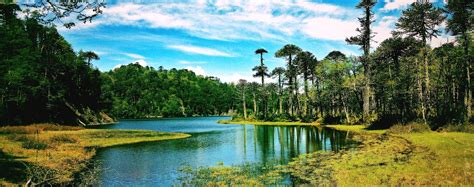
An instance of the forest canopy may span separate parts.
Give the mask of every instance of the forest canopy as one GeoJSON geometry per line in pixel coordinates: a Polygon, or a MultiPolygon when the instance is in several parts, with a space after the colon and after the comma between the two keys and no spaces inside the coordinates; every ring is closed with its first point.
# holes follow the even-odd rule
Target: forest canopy
{"type": "Polygon", "coordinates": [[[49,122],[72,125],[77,124],[85,125],[89,124],[108,123],[113,121],[104,111],[116,118],[176,117],[182,116],[209,115],[227,114],[233,107],[235,88],[230,84],[221,83],[217,78],[199,76],[187,70],[166,70],[161,67],[157,70],[135,64],[125,66],[103,73],[92,65],[92,61],[100,59],[98,55],[90,51],[80,51],[76,53],[69,43],[59,34],[55,27],[44,26],[35,18],[18,19],[16,13],[21,10],[15,5],[0,5],[0,71],[0,125],[26,124],[44,122],[49,122]]]}

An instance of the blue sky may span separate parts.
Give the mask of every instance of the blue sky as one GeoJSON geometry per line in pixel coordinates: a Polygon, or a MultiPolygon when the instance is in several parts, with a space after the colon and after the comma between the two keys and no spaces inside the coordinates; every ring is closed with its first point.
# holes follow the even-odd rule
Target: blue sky
{"type": "MultiPolygon", "coordinates": [[[[284,66],[284,59],[275,58],[273,53],[286,44],[291,43],[315,54],[319,60],[332,50],[338,50],[348,55],[359,55],[358,47],[347,45],[343,39],[356,34],[355,30],[358,24],[356,17],[360,16],[361,11],[354,8],[358,0],[275,1],[253,0],[244,1],[234,0],[224,0],[170,1],[160,0],[144,1],[107,1],[108,5],[103,14],[91,23],[81,24],[71,29],[59,28],[60,32],[73,46],[75,50],[89,50],[100,54],[101,60],[92,63],[102,71],[108,71],[120,65],[138,61],[149,66],[167,68],[190,69],[201,75],[216,76],[226,82],[232,82],[242,78],[253,81],[251,69],[259,63],[259,56],[254,54],[256,48],[266,48],[270,52],[264,56],[266,65],[271,69],[278,66],[284,66]]],[[[394,25],[401,11],[415,0],[380,0],[374,9],[376,21],[374,27],[376,34],[375,41],[379,42],[390,36],[390,31],[394,29],[394,25]]],[[[432,45],[437,45],[446,40],[446,36],[442,36],[432,41],[432,45]]],[[[443,5],[442,0],[437,0],[436,5],[443,5]]]]}

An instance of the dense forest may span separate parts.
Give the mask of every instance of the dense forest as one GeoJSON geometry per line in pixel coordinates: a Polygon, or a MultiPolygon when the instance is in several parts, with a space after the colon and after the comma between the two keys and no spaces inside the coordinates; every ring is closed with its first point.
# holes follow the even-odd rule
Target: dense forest
{"type": "Polygon", "coordinates": [[[106,114],[99,112],[107,106],[101,102],[101,72],[91,66],[91,60],[99,58],[94,53],[81,51],[76,54],[69,43],[62,37],[54,27],[47,27],[40,24],[34,15],[25,19],[18,19],[16,14],[19,9],[17,5],[0,5],[0,14],[0,65],[0,124],[26,124],[40,122],[53,122],[65,124],[95,123],[110,122],[111,120],[106,114]]]}
{"type": "Polygon", "coordinates": [[[230,84],[222,83],[216,78],[199,76],[193,72],[185,69],[181,70],[174,69],[168,70],[159,67],[157,71],[151,67],[143,67],[138,64],[129,64],[102,74],[103,85],[102,90],[104,95],[107,100],[111,100],[112,106],[109,113],[119,118],[140,118],[197,116],[218,115],[228,114],[234,106],[236,102],[236,93],[235,86],[230,84]]]}
{"type": "Polygon", "coordinates": [[[377,128],[386,127],[396,123],[407,123],[415,121],[431,125],[432,129],[447,124],[460,124],[472,121],[472,61],[474,55],[472,51],[473,11],[474,3],[470,1],[449,1],[444,8],[435,7],[430,1],[417,1],[402,12],[391,37],[381,42],[375,50],[371,50],[372,39],[375,34],[371,28],[374,18],[372,9],[377,2],[370,0],[363,0],[355,7],[362,10],[362,16],[358,19],[360,23],[359,35],[347,38],[347,44],[360,46],[362,53],[360,57],[347,56],[339,51],[332,51],[324,59],[318,60],[312,53],[292,44],[286,45],[274,53],[274,56],[284,59],[287,63],[286,67],[278,67],[271,71],[264,64],[263,55],[269,52],[264,49],[258,49],[254,52],[262,58],[254,69],[256,77],[261,77],[261,83],[250,83],[241,79],[238,85],[241,101],[239,112],[242,119],[249,120],[259,120],[276,121],[293,120],[311,121],[318,120],[325,123],[372,124],[377,128]],[[456,40],[435,48],[430,47],[428,41],[442,33],[440,27],[443,21],[447,21],[446,32],[454,36],[456,40]],[[270,77],[277,79],[276,83],[265,83],[264,79],[270,77]]]}
{"type": "Polygon", "coordinates": [[[141,118],[214,115],[231,114],[235,109],[238,113],[237,119],[275,121],[320,121],[324,123],[373,124],[379,128],[397,123],[422,122],[435,128],[447,124],[461,124],[472,120],[472,55],[473,3],[468,1],[450,1],[443,7],[436,7],[428,1],[417,1],[402,12],[392,36],[382,42],[374,50],[372,39],[377,33],[372,32],[372,24],[375,20],[372,9],[377,2],[369,0],[363,0],[357,6],[361,11],[359,35],[346,38],[348,44],[360,46],[362,56],[348,56],[338,51],[332,51],[322,59],[317,59],[312,53],[292,44],[285,45],[273,55],[286,61],[288,65],[271,70],[264,64],[265,49],[258,49],[254,52],[261,58],[253,70],[261,82],[249,82],[240,79],[237,85],[222,83],[216,78],[197,76],[192,71],[146,67],[134,63],[102,73],[92,66],[92,60],[98,60],[99,56],[93,52],[83,51],[75,52],[53,26],[44,26],[39,15],[33,13],[23,19],[17,18],[18,5],[1,5],[0,30],[4,34],[0,35],[0,84],[1,88],[0,111],[0,124],[24,124],[36,122],[53,122],[67,124],[85,124],[112,121],[108,114],[116,118],[141,118]],[[428,44],[431,39],[440,35],[445,30],[457,39],[434,49],[428,44]],[[440,28],[446,20],[446,30],[440,28]],[[274,81],[265,82],[270,76],[274,81]]]}
{"type": "Polygon", "coordinates": [[[84,125],[114,122],[108,114],[115,118],[133,118],[217,115],[226,114],[232,111],[236,91],[234,85],[221,83],[217,78],[198,76],[187,70],[165,70],[161,67],[157,70],[150,67],[143,67],[137,64],[131,64],[103,73],[92,66],[92,61],[100,59],[98,55],[90,51],[80,51],[76,53],[71,46],[58,32],[54,26],[44,26],[39,18],[33,14],[25,19],[18,19],[17,12],[21,10],[15,5],[0,5],[0,68],[0,125],[27,124],[33,123],[48,122],[63,124],[77,124],[84,125]]]}

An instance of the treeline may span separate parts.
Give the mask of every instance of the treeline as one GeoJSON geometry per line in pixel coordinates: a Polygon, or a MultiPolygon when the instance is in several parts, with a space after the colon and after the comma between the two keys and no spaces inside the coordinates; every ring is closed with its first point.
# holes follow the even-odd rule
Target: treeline
{"type": "Polygon", "coordinates": [[[150,67],[143,67],[137,64],[131,64],[103,73],[92,66],[91,61],[100,59],[98,55],[89,51],[75,53],[71,46],[58,32],[54,26],[50,27],[40,24],[34,13],[24,19],[17,19],[17,13],[21,9],[16,5],[0,5],[0,125],[28,124],[46,122],[74,125],[86,125],[104,123],[109,123],[114,121],[108,114],[115,118],[140,118],[194,116],[221,115],[231,113],[236,101],[236,90],[234,85],[222,83],[216,78],[198,76],[189,70],[166,70],[161,67],[157,70],[150,67]]]}
{"type": "Polygon", "coordinates": [[[471,60],[474,56],[472,52],[473,7],[474,3],[470,1],[448,1],[446,7],[438,8],[428,1],[417,1],[404,10],[397,23],[392,37],[381,42],[374,52],[371,48],[372,39],[375,34],[370,27],[374,21],[372,9],[377,2],[372,0],[363,0],[355,7],[362,10],[363,16],[358,19],[360,22],[359,35],[347,38],[347,43],[360,46],[362,53],[361,57],[349,57],[338,51],[331,52],[323,60],[318,60],[311,52],[305,51],[295,45],[289,44],[274,53],[275,57],[283,58],[287,63],[286,67],[278,67],[271,71],[267,69],[263,61],[263,54],[268,52],[264,49],[258,49],[254,52],[261,57],[260,64],[254,68],[255,77],[261,77],[261,83],[249,83],[241,79],[238,85],[240,98],[239,111],[241,118],[275,121],[287,120],[318,121],[329,123],[359,123],[372,124],[376,127],[382,127],[397,123],[405,123],[416,121],[429,124],[434,128],[447,124],[456,124],[465,123],[472,119],[472,103],[471,60]],[[446,30],[457,39],[434,49],[427,44],[429,40],[440,35],[439,27],[445,20],[447,24],[446,30]],[[271,76],[276,79],[276,83],[264,83],[264,79],[271,76]]]}
{"type": "Polygon", "coordinates": [[[234,86],[230,84],[222,83],[216,78],[199,76],[194,73],[185,69],[179,70],[175,69],[167,70],[160,67],[157,69],[150,67],[143,67],[138,64],[130,64],[110,71],[102,75],[104,81],[103,90],[106,99],[110,99],[113,107],[108,111],[114,116],[121,118],[139,118],[170,117],[203,116],[228,114],[232,109],[236,101],[235,97],[236,91],[234,86]]]}
{"type": "Polygon", "coordinates": [[[61,36],[54,27],[46,27],[38,23],[35,14],[23,20],[17,18],[16,14],[19,9],[18,5],[0,5],[0,125],[25,124],[43,122],[53,122],[65,124],[77,124],[110,122],[111,120],[108,116],[100,112],[106,106],[101,101],[101,73],[90,65],[91,60],[99,57],[91,52],[80,52],[76,54],[69,43],[61,36]]]}

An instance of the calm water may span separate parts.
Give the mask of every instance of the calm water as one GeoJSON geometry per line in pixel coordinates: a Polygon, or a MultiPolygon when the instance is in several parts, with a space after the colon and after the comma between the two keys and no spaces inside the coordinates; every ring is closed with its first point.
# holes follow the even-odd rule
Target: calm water
{"type": "Polygon", "coordinates": [[[178,183],[179,172],[177,171],[183,164],[195,167],[202,166],[215,166],[219,161],[227,165],[240,164],[246,162],[265,162],[277,159],[282,163],[286,163],[299,154],[313,152],[319,150],[340,150],[346,143],[346,133],[326,128],[310,127],[235,125],[216,124],[218,120],[231,118],[227,117],[200,117],[198,118],[177,118],[171,119],[122,121],[118,124],[104,127],[114,129],[143,129],[172,132],[182,132],[191,134],[191,138],[120,146],[102,149],[97,152],[97,159],[101,160],[106,171],[102,173],[101,180],[103,186],[169,186],[178,183]]]}

